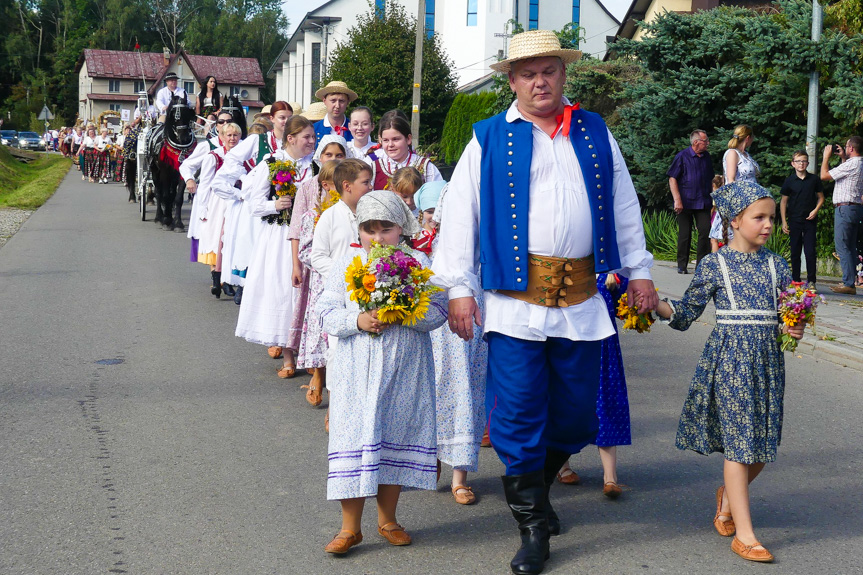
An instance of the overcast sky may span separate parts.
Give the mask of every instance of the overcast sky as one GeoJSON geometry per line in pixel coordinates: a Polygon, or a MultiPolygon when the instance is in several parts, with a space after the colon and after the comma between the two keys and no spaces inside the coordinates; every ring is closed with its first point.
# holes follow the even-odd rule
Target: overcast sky
{"type": "MultiPolygon", "coordinates": [[[[292,34],[306,13],[312,11],[328,0],[284,0],[283,5],[286,14],[289,20],[288,37],[292,34]]],[[[631,3],[631,0],[600,0],[618,20],[622,19],[625,15],[631,3]]]]}

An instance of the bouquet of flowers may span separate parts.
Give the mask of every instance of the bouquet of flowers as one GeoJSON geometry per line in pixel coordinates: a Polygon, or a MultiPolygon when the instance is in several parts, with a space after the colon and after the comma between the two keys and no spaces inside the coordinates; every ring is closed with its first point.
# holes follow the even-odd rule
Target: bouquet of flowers
{"type": "Polygon", "coordinates": [[[430,304],[430,294],[442,290],[428,283],[433,273],[430,269],[424,267],[401,246],[381,246],[373,243],[365,264],[357,255],[344,273],[351,300],[357,303],[363,311],[378,309],[378,319],[385,323],[400,323],[404,325],[413,325],[424,317],[430,304]]]}
{"type": "Polygon", "coordinates": [[[616,313],[616,316],[624,321],[623,329],[628,330],[634,330],[638,333],[650,332],[650,326],[656,321],[651,312],[640,314],[637,311],[637,307],[628,305],[628,300],[627,293],[623,293],[620,297],[616,313]]]}
{"type": "Polygon", "coordinates": [[[324,199],[319,198],[319,201],[315,207],[315,216],[314,225],[316,226],[320,218],[324,211],[338,203],[340,196],[335,189],[329,190],[326,198],[324,199]]]}
{"type": "MultiPolygon", "coordinates": [[[[778,304],[778,313],[784,325],[790,327],[803,324],[815,327],[815,313],[817,305],[824,301],[822,296],[818,294],[811,288],[807,288],[803,282],[791,282],[788,287],[779,293],[778,304]]],[[[786,333],[780,333],[778,340],[781,351],[795,351],[799,341],[786,333]]]]}
{"type": "MultiPolygon", "coordinates": [[[[295,163],[291,161],[282,161],[274,160],[269,162],[269,172],[271,187],[270,199],[279,198],[287,196],[293,199],[297,191],[297,186],[295,182],[297,178],[297,167],[295,163]]],[[[290,223],[291,215],[291,209],[287,208],[274,215],[264,216],[262,219],[268,223],[273,224],[286,225],[290,223]]]]}

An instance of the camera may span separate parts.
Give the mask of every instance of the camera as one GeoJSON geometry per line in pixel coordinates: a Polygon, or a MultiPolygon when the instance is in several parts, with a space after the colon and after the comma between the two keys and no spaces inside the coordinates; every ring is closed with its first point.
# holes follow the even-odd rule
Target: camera
{"type": "Polygon", "coordinates": [[[844,153],[844,149],[841,145],[837,144],[833,144],[833,154],[838,155],[843,155],[844,153]]]}

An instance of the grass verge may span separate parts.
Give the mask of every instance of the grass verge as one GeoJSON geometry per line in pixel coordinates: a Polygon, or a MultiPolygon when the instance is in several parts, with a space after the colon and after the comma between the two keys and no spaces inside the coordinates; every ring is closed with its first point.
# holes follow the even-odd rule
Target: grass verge
{"type": "Polygon", "coordinates": [[[18,160],[11,155],[5,147],[0,146],[0,207],[7,207],[32,210],[36,209],[45,203],[53,194],[67,173],[71,165],[71,160],[58,155],[50,154],[39,154],[38,159],[27,164],[18,160]]]}

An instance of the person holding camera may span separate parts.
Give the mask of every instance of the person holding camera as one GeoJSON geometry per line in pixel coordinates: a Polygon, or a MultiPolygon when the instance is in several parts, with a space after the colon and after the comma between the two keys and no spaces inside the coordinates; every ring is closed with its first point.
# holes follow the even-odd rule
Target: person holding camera
{"type": "Polygon", "coordinates": [[[857,244],[860,224],[863,219],[863,159],[860,154],[863,150],[863,137],[853,136],[847,140],[844,150],[840,145],[829,145],[824,148],[820,176],[823,181],[836,181],[832,199],[834,207],[834,243],[839,256],[843,282],[836,286],[831,286],[832,292],[852,295],[856,294],[855,281],[856,274],[855,267],[858,259],[857,244]],[[834,153],[841,158],[841,163],[831,170],[828,165],[834,153]]]}

